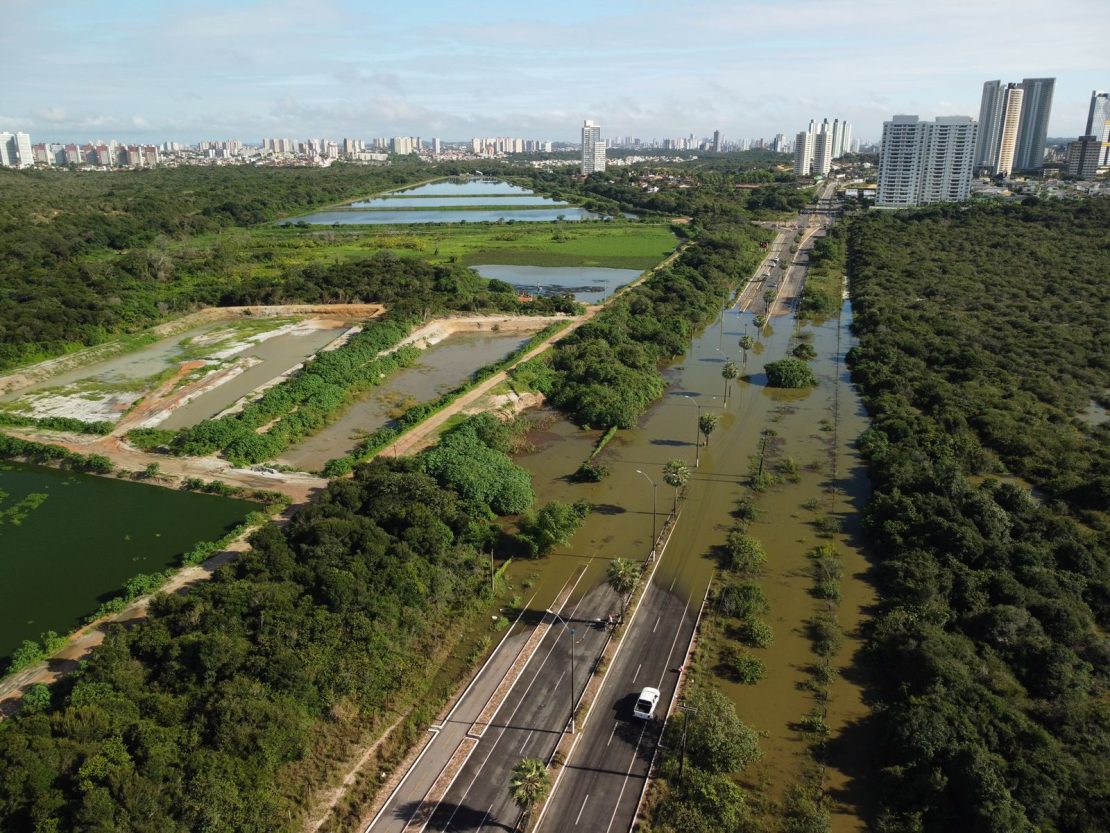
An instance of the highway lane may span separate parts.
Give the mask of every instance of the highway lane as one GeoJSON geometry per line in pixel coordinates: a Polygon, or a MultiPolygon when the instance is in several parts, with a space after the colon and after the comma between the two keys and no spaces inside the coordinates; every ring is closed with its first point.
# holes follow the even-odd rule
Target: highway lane
{"type": "Polygon", "coordinates": [[[619,610],[619,599],[607,584],[593,589],[571,608],[560,611],[570,627],[553,624],[515,686],[497,713],[426,826],[426,831],[489,831],[513,829],[521,813],[507,792],[512,769],[521,758],[532,757],[546,761],[553,752],[567,724],[570,711],[570,628],[574,628],[575,674],[574,684],[575,702],[579,699],[608,636],[607,628],[597,624],[619,610]]]}
{"type": "Polygon", "coordinates": [[[654,581],[641,601],[640,610],[594,704],[587,723],[552,796],[539,829],[542,833],[616,833],[630,828],[678,679],[678,672],[695,629],[697,606],[654,581]],[[631,714],[638,693],[645,685],[660,688],[661,696],[654,721],[642,721],[631,714]]]}

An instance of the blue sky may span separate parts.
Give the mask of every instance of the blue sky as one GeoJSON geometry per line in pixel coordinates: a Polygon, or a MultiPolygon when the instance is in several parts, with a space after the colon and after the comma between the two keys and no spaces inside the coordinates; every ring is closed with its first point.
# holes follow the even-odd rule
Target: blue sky
{"type": "Polygon", "coordinates": [[[583,117],[602,122],[604,137],[708,135],[718,128],[726,138],[770,136],[802,130],[810,118],[840,116],[854,123],[854,136],[878,138],[882,121],[895,113],[977,116],[983,80],[1057,77],[1050,135],[1076,135],[1083,129],[1091,90],[1110,88],[1110,61],[1104,42],[1105,0],[793,0],[557,2],[348,2],[344,0],[193,0],[171,3],[160,0],[1,0],[0,48],[7,76],[0,102],[0,130],[27,130],[35,141],[110,139],[151,141],[233,137],[255,143],[265,136],[371,137],[405,135],[451,139],[503,135],[576,141],[583,117]]]}

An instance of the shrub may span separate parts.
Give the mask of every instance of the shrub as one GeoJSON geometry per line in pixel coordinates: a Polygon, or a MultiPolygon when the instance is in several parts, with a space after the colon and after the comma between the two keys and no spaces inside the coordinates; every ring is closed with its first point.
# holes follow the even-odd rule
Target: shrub
{"type": "Polygon", "coordinates": [[[765,367],[770,387],[798,389],[817,385],[817,379],[811,367],[805,362],[799,359],[788,357],[775,362],[768,363],[765,367]]]}

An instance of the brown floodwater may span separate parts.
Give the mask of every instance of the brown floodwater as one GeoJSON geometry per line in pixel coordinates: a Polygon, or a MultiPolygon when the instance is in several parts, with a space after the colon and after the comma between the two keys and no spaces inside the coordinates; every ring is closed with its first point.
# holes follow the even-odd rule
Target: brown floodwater
{"type": "Polygon", "coordinates": [[[668,392],[643,418],[637,430],[620,432],[596,459],[610,468],[611,475],[598,484],[575,484],[566,479],[591,452],[601,432],[581,430],[560,419],[529,436],[536,450],[518,455],[517,461],[532,471],[539,501],[586,499],[596,507],[570,545],[542,560],[514,562],[508,575],[531,584],[537,610],[548,604],[576,566],[590,560],[590,572],[578,587],[582,594],[601,581],[609,558],[644,558],[650,550],[654,490],[659,525],[672,506],[674,491],[662,481],[662,465],[674,457],[694,465],[697,404],[722,416],[694,470],[680,522],[653,580],[699,603],[717,565],[712,554],[724,544],[738,500],[751,494],[747,485],[751,460],[759,452],[761,431],[774,429],[776,454],[794,459],[801,471],[798,482],[773,487],[757,498],[762,513],[751,529],[768,552],[768,569],[760,581],[772,610],[765,618],[775,630],[774,645],[761,653],[768,676],[756,686],[739,686],[723,678],[714,680],[734,700],[742,720],[763,733],[764,761],[746,776],[750,787],[762,786],[769,798],[779,798],[810,758],[796,723],[814,706],[813,695],[801,687],[815,658],[803,625],[816,609],[807,553],[822,542],[814,522],[819,514],[839,518],[843,530],[832,538],[845,568],[838,618],[848,636],[834,662],[843,673],[832,686],[828,722],[835,738],[842,730],[852,736],[837,744],[826,782],[838,804],[833,830],[859,830],[868,741],[863,727],[867,711],[855,663],[860,619],[873,601],[866,559],[856,539],[855,514],[868,494],[867,478],[852,444],[866,426],[866,416],[843,366],[843,355],[851,345],[849,304],[840,318],[817,324],[796,324],[792,316],[774,319],[743,363],[737,341],[746,332],[756,335],[750,316],[731,309],[697,337],[688,353],[665,370],[668,392]],[[763,365],[786,355],[804,332],[818,353],[813,365],[820,384],[810,391],[778,391],[767,388],[763,365]],[[741,362],[743,369],[725,408],[721,367],[729,356],[741,362]]]}
{"type": "Polygon", "coordinates": [[[392,410],[403,405],[429,401],[457,386],[477,369],[506,357],[528,341],[532,333],[527,331],[507,332],[460,332],[452,335],[425,350],[416,364],[397,372],[383,384],[374,388],[333,423],[284,452],[278,459],[279,463],[308,471],[319,471],[331,459],[342,456],[355,447],[362,437],[390,422],[392,410]]]}

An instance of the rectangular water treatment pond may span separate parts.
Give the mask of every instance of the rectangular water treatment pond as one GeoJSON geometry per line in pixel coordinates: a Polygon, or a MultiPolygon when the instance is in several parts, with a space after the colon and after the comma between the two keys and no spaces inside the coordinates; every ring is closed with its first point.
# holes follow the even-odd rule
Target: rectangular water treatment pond
{"type": "Polygon", "coordinates": [[[597,219],[600,215],[562,201],[536,194],[528,189],[497,180],[471,179],[431,183],[406,190],[386,193],[372,199],[356,201],[343,209],[319,212],[286,221],[282,224],[303,223],[318,225],[365,225],[482,222],[548,222],[561,220],[574,221],[597,219]]]}
{"type": "Polygon", "coordinates": [[[38,640],[41,633],[51,629],[63,635],[81,625],[84,618],[137,574],[158,572],[178,565],[180,555],[201,541],[218,539],[259,506],[247,501],[181,491],[0,460],[0,673],[7,667],[11,654],[25,639],[38,640]]]}
{"type": "Polygon", "coordinates": [[[116,422],[128,414],[134,426],[177,428],[188,426],[219,412],[259,385],[287,371],[342,334],[349,323],[340,320],[289,318],[240,319],[204,325],[115,357],[60,374],[0,397],[0,409],[24,416],[65,416],[88,422],[116,422]],[[157,390],[161,395],[157,404],[147,399],[157,390]]]}
{"type": "Polygon", "coordinates": [[[313,436],[290,448],[277,461],[306,471],[320,471],[330,459],[345,455],[355,447],[364,436],[387,424],[396,414],[407,406],[431,400],[461,384],[479,368],[504,358],[524,344],[535,330],[506,332],[468,332],[456,333],[426,349],[416,364],[398,372],[380,386],[373,389],[334,422],[313,436]]]}

